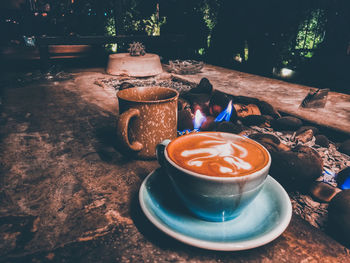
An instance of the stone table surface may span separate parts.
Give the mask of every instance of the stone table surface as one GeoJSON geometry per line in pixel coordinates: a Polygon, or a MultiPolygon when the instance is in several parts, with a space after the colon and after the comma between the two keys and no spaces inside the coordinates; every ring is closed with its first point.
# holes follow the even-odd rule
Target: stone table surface
{"type": "Polygon", "coordinates": [[[118,114],[115,91],[94,84],[97,79],[110,78],[100,69],[86,71],[78,70],[72,73],[72,78],[64,81],[53,81],[40,80],[27,83],[9,82],[1,86],[0,125],[0,262],[350,262],[350,251],[327,235],[294,215],[288,228],[280,237],[266,245],[246,251],[234,252],[221,252],[209,251],[185,245],[162,233],[147,220],[140,208],[138,201],[138,190],[145,177],[158,166],[157,161],[135,161],[123,155],[115,137],[115,127],[118,114]]]}
{"type": "Polygon", "coordinates": [[[252,97],[267,101],[280,111],[326,127],[331,128],[344,133],[350,134],[350,95],[334,92],[328,92],[327,101],[324,108],[310,109],[312,108],[300,108],[299,106],[310,90],[311,87],[288,83],[284,81],[277,80],[250,74],[227,69],[211,65],[205,65],[200,73],[192,75],[173,75],[181,79],[196,83],[199,83],[200,79],[204,77],[208,78],[213,85],[215,89],[234,95],[238,95],[252,97]]]}

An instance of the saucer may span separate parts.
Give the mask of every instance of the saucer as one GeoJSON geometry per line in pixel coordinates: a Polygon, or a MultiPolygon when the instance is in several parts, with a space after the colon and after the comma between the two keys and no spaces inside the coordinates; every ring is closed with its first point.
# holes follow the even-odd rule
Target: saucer
{"type": "Polygon", "coordinates": [[[224,222],[211,222],[200,219],[191,214],[181,203],[171,185],[167,175],[161,169],[157,169],[147,176],[140,187],[139,196],[140,205],[147,218],[158,228],[170,236],[180,241],[193,246],[211,250],[232,251],[244,250],[254,248],[268,243],[275,239],[285,231],[291,219],[292,213],[292,207],[288,195],[281,185],[274,179],[270,176],[268,176],[261,191],[251,204],[236,218],[232,220],[224,222]]]}

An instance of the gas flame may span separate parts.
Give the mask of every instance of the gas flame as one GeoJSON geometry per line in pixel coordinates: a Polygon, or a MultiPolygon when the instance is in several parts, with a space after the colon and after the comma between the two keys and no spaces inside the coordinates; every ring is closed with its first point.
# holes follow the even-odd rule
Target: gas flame
{"type": "Polygon", "coordinates": [[[232,101],[231,99],[228,105],[224,111],[223,111],[216,117],[215,122],[220,122],[224,120],[227,121],[229,121],[231,116],[233,107],[232,102],[232,101]]]}
{"type": "Polygon", "coordinates": [[[201,112],[198,108],[195,113],[195,116],[193,122],[194,126],[194,130],[198,131],[202,125],[203,123],[206,119],[206,118],[201,112]]]}
{"type": "MultiPolygon", "coordinates": [[[[343,190],[350,189],[350,172],[348,171],[346,175],[346,178],[340,187],[343,190]]],[[[333,176],[335,175],[335,177],[339,175],[337,174],[334,174],[333,172],[333,176]]],[[[325,168],[324,171],[326,171],[325,168]]]]}
{"type": "Polygon", "coordinates": [[[342,191],[343,190],[348,189],[350,189],[350,177],[348,177],[341,186],[342,191]]]}
{"type": "MultiPolygon", "coordinates": [[[[330,180],[332,177],[333,179],[335,178],[339,175],[335,173],[329,170],[330,169],[323,168],[323,173],[322,173],[324,177],[324,182],[326,182],[330,180]]],[[[343,190],[350,189],[350,173],[348,173],[346,178],[343,183],[339,186],[338,184],[338,188],[339,187],[343,190]]]]}
{"type": "MultiPolygon", "coordinates": [[[[198,109],[195,111],[195,115],[193,121],[193,125],[194,129],[192,130],[186,129],[188,130],[179,131],[178,129],[178,134],[181,135],[187,134],[193,132],[198,132],[203,124],[207,119],[205,115],[202,113],[200,109],[198,109]]],[[[226,121],[230,121],[231,116],[232,114],[233,106],[232,99],[228,104],[225,110],[224,110],[216,117],[214,121],[217,122],[226,121]]]]}

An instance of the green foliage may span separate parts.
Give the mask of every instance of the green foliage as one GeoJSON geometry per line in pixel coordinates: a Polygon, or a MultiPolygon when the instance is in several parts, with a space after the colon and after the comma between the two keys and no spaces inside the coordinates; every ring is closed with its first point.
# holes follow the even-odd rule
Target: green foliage
{"type": "Polygon", "coordinates": [[[115,19],[112,17],[110,17],[106,19],[105,32],[106,35],[109,36],[116,36],[115,19]]]}
{"type": "Polygon", "coordinates": [[[159,36],[160,34],[160,29],[162,25],[166,23],[166,17],[159,18],[156,13],[154,13],[147,19],[143,19],[143,21],[146,33],[150,36],[159,36]]]}
{"type": "Polygon", "coordinates": [[[217,8],[215,9],[210,5],[209,1],[204,1],[204,3],[201,9],[201,10],[203,14],[203,18],[209,30],[212,31],[215,26],[217,22],[217,8]]]}
{"type": "Polygon", "coordinates": [[[133,16],[135,15],[131,12],[127,11],[125,16],[124,19],[123,23],[125,32],[130,33],[132,33],[137,32],[142,30],[142,25],[141,20],[136,17],[138,16],[133,16]]]}
{"type": "Polygon", "coordinates": [[[249,55],[249,48],[248,43],[249,42],[245,41],[244,48],[244,61],[248,61],[249,55]]]}
{"type": "Polygon", "coordinates": [[[200,48],[198,51],[198,54],[202,56],[205,54],[205,49],[204,48],[200,48]]]}
{"type": "Polygon", "coordinates": [[[209,49],[210,45],[212,32],[217,23],[217,18],[220,2],[219,0],[203,0],[203,1],[202,5],[200,9],[203,15],[203,18],[206,25],[209,30],[209,33],[207,37],[207,46],[209,49]]]}
{"type": "Polygon", "coordinates": [[[279,52],[279,56],[281,65],[286,66],[292,69],[296,69],[307,60],[313,57],[315,50],[320,47],[325,35],[325,24],[327,20],[325,12],[323,9],[319,8],[305,12],[305,14],[300,20],[299,26],[296,30],[295,34],[289,33],[290,37],[283,46],[282,44],[279,52]]]}
{"type": "Polygon", "coordinates": [[[124,1],[126,0],[123,1],[124,11],[122,21],[123,31],[126,34],[131,34],[137,32],[141,30],[141,24],[140,17],[141,15],[139,10],[138,9],[139,0],[130,0],[124,1]]]}
{"type": "Polygon", "coordinates": [[[324,31],[321,22],[325,20],[325,14],[324,10],[316,9],[311,12],[310,16],[301,23],[299,31],[296,38],[296,42],[295,49],[297,50],[301,50],[300,55],[309,58],[313,56],[313,52],[308,50],[316,49],[323,40],[324,36],[324,31]]]}
{"type": "MultiPolygon", "coordinates": [[[[110,36],[116,36],[115,20],[113,17],[109,17],[106,19],[105,28],[105,35],[110,36]]],[[[106,44],[105,46],[105,50],[109,53],[116,53],[117,51],[117,44],[110,43],[112,44],[106,44]]]]}

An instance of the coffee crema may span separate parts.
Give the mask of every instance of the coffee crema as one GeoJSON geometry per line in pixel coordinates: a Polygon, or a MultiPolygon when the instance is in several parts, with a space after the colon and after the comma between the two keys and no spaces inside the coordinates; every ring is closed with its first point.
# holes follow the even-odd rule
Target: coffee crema
{"type": "Polygon", "coordinates": [[[261,169],[268,164],[269,158],[267,151],[257,143],[251,140],[246,138],[218,132],[201,132],[182,136],[174,140],[168,145],[167,150],[168,157],[176,164],[183,168],[203,175],[219,177],[237,177],[247,175],[261,169]]]}

